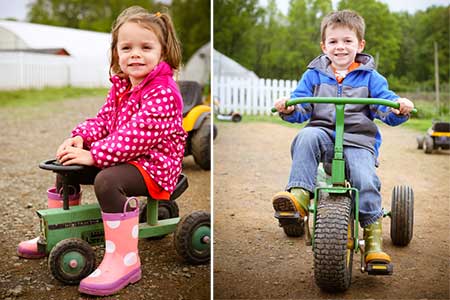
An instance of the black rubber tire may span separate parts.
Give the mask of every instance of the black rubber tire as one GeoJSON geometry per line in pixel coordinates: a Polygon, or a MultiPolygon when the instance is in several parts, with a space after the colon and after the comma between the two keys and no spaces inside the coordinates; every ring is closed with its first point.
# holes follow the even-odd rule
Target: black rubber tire
{"type": "Polygon", "coordinates": [[[60,241],[56,244],[51,251],[49,255],[48,262],[49,267],[50,271],[55,278],[65,284],[72,285],[76,285],[84,278],[94,271],[95,265],[95,255],[94,251],[90,245],[85,241],[81,239],[77,238],[71,238],[60,241]],[[79,272],[70,274],[64,271],[61,265],[64,256],[70,252],[76,252],[80,254],[84,257],[85,261],[84,265],[79,272]]]}
{"type": "Polygon", "coordinates": [[[210,246],[200,251],[194,248],[192,241],[194,232],[199,228],[204,226],[210,228],[210,213],[203,211],[197,211],[192,213],[181,218],[181,219],[177,226],[174,236],[174,240],[175,248],[178,254],[186,261],[191,264],[197,265],[198,264],[204,264],[210,261],[210,246]]]}
{"type": "Polygon", "coordinates": [[[315,227],[314,262],[314,269],[315,281],[319,288],[328,292],[341,292],[347,290],[351,283],[353,253],[353,249],[347,249],[348,237],[353,235],[354,225],[354,216],[352,210],[352,201],[350,197],[341,195],[329,195],[320,199],[317,210],[317,215],[315,227]]]}
{"type": "Polygon", "coordinates": [[[424,136],[418,136],[416,138],[417,144],[417,146],[418,144],[417,149],[421,149],[419,150],[423,149],[424,136]]]}
{"type": "Polygon", "coordinates": [[[299,237],[303,236],[305,232],[304,227],[304,221],[301,219],[299,219],[296,223],[284,225],[282,227],[286,236],[291,237],[299,237]]]}
{"type": "Polygon", "coordinates": [[[423,146],[424,152],[427,154],[431,154],[433,150],[434,146],[434,143],[433,138],[427,135],[427,136],[424,137],[423,146]]]}
{"type": "Polygon", "coordinates": [[[211,122],[210,115],[207,115],[203,121],[198,129],[193,132],[191,140],[191,152],[193,156],[195,161],[202,169],[206,170],[210,170],[211,168],[211,125],[210,127],[211,122]]]}
{"type": "MultiPolygon", "coordinates": [[[[159,201],[158,206],[158,220],[162,220],[170,218],[179,217],[179,208],[175,200],[170,200],[172,201],[159,201]]],[[[147,204],[145,203],[140,207],[139,222],[143,223],[147,222],[147,214],[146,210],[147,208],[147,204]]]]}
{"type": "Polygon", "coordinates": [[[392,192],[391,207],[391,230],[390,232],[392,243],[397,246],[407,246],[410,242],[413,236],[414,212],[414,196],[412,188],[408,186],[395,186],[392,192]]]}
{"type": "Polygon", "coordinates": [[[214,123],[213,126],[213,140],[215,140],[218,134],[218,130],[216,125],[214,123]]]}

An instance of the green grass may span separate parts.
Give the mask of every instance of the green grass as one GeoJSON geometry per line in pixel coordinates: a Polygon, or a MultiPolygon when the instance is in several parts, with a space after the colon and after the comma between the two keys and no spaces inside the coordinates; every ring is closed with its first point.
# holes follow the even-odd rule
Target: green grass
{"type": "Polygon", "coordinates": [[[0,91],[0,107],[12,107],[31,106],[35,106],[46,102],[59,101],[72,98],[77,98],[87,96],[99,96],[106,97],[108,90],[107,88],[80,88],[74,87],[52,88],[49,87],[41,89],[32,89],[8,91],[0,91]]]}

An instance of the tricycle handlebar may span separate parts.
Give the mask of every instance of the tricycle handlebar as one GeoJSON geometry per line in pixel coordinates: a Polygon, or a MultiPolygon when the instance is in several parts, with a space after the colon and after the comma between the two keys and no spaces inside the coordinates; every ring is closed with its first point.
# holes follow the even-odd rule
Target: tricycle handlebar
{"type": "MultiPolygon", "coordinates": [[[[300,98],[289,99],[286,103],[286,107],[302,103],[321,103],[344,104],[365,104],[370,105],[375,104],[387,106],[397,109],[399,108],[400,104],[391,100],[382,99],[378,98],[346,98],[338,97],[340,98],[328,97],[304,97],[300,98]]],[[[417,109],[413,108],[412,113],[417,113],[417,109]]],[[[272,108],[272,112],[277,112],[277,108],[272,108]]]]}

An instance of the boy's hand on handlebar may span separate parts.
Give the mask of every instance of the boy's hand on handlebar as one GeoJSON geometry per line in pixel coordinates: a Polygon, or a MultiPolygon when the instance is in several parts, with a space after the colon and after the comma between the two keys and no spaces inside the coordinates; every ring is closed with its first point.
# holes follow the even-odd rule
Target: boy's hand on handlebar
{"type": "Polygon", "coordinates": [[[83,146],[83,138],[80,136],[74,136],[76,137],[66,139],[58,148],[56,153],[56,157],[59,162],[61,155],[61,153],[69,147],[81,148],[82,150],[83,146]]]}
{"type": "Polygon", "coordinates": [[[400,105],[399,109],[396,109],[392,108],[392,112],[397,115],[401,114],[402,115],[406,115],[410,114],[414,107],[414,106],[413,102],[406,98],[399,98],[395,101],[398,102],[400,105]]]}
{"type": "Polygon", "coordinates": [[[94,161],[91,153],[87,150],[81,148],[73,147],[67,147],[66,149],[62,151],[60,156],[59,161],[62,165],[70,165],[74,164],[91,166],[94,165],[94,161]]]}
{"type": "Polygon", "coordinates": [[[293,112],[295,108],[294,106],[290,106],[286,107],[286,102],[290,99],[288,98],[280,98],[275,101],[274,106],[277,110],[279,113],[288,114],[292,113],[293,112]]]}

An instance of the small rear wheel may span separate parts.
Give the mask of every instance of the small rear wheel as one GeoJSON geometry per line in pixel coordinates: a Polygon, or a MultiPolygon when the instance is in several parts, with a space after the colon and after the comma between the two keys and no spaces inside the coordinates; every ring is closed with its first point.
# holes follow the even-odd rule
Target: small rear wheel
{"type": "Polygon", "coordinates": [[[408,245],[411,240],[413,236],[414,210],[413,212],[414,202],[414,197],[412,188],[408,186],[395,186],[392,192],[391,207],[391,229],[390,233],[393,244],[397,246],[404,246],[408,245]]]}
{"type": "Polygon", "coordinates": [[[61,241],[54,246],[50,253],[48,261],[49,268],[53,276],[58,280],[69,285],[74,285],[79,283],[82,279],[86,277],[94,270],[95,264],[95,254],[91,246],[85,241],[78,238],[70,238],[61,241]]]}
{"type": "Polygon", "coordinates": [[[285,234],[289,237],[299,237],[303,236],[305,232],[304,227],[304,222],[302,219],[298,219],[295,223],[287,224],[282,226],[283,229],[285,234]]]}
{"type": "Polygon", "coordinates": [[[431,154],[433,150],[434,146],[434,143],[433,138],[427,135],[427,136],[424,137],[423,146],[424,152],[427,154],[431,154]]]}
{"type": "Polygon", "coordinates": [[[315,227],[314,258],[314,269],[315,281],[319,288],[325,291],[332,292],[339,292],[347,290],[351,283],[354,242],[353,236],[354,226],[354,216],[352,210],[352,198],[342,195],[331,194],[325,197],[320,197],[317,212],[315,227]]]}
{"type": "Polygon", "coordinates": [[[418,144],[417,149],[423,149],[424,136],[418,136],[416,138],[417,144],[417,146],[418,144]]]}
{"type": "Polygon", "coordinates": [[[210,259],[210,214],[207,212],[201,211],[197,211],[181,218],[181,219],[177,226],[174,236],[174,242],[177,253],[190,264],[202,264],[207,263],[210,259]]]}

